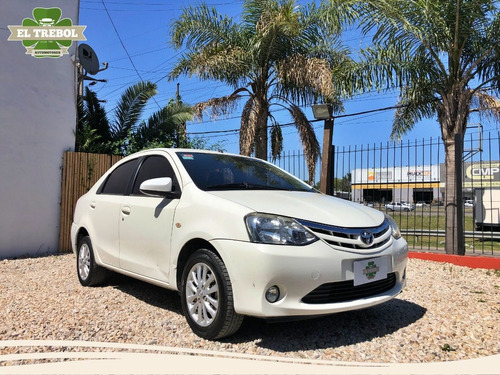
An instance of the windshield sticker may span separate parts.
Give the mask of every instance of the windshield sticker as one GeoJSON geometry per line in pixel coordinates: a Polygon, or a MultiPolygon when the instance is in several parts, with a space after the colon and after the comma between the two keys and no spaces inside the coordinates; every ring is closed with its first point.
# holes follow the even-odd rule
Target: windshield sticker
{"type": "Polygon", "coordinates": [[[183,154],[181,155],[184,160],[194,160],[194,158],[193,154],[183,154]]]}

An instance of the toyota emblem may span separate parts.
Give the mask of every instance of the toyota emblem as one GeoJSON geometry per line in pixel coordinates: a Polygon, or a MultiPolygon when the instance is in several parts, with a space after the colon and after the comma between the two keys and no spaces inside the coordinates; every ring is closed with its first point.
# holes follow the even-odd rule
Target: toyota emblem
{"type": "Polygon", "coordinates": [[[374,236],[370,231],[364,230],[363,230],[360,235],[360,238],[363,243],[368,246],[372,245],[374,241],[374,236]]]}

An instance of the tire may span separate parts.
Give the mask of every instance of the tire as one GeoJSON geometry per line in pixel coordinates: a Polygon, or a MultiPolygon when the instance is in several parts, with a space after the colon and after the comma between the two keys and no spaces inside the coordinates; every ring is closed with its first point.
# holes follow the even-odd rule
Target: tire
{"type": "Polygon", "coordinates": [[[81,239],[78,244],[77,259],[77,272],[79,280],[82,286],[94,286],[101,285],[106,279],[108,272],[106,269],[96,264],[92,244],[90,238],[87,236],[81,239]]]}
{"type": "Polygon", "coordinates": [[[221,258],[212,251],[205,249],[200,249],[191,256],[184,267],[181,284],[181,302],[184,315],[193,332],[204,339],[214,340],[231,335],[239,329],[243,320],[243,316],[238,314],[234,310],[234,304],[232,288],[228,272],[221,258]]]}

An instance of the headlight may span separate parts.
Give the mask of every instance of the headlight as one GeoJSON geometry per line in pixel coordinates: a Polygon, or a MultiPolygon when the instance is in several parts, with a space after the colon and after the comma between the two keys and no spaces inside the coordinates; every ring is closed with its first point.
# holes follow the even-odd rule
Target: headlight
{"type": "Polygon", "coordinates": [[[397,239],[401,238],[401,234],[397,224],[393,218],[389,215],[385,215],[392,229],[392,234],[395,239],[397,239]]]}
{"type": "Polygon", "coordinates": [[[260,214],[249,214],[245,219],[247,228],[251,241],[254,242],[269,244],[294,245],[306,245],[315,241],[318,239],[315,235],[310,232],[300,224],[294,220],[290,218],[272,215],[260,214]]]}

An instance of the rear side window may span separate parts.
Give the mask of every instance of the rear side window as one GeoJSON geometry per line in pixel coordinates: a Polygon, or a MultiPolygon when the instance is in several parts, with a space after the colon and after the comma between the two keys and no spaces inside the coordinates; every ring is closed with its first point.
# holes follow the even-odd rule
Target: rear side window
{"type": "Polygon", "coordinates": [[[168,177],[172,178],[173,187],[173,191],[176,191],[178,188],[177,180],[175,174],[171,165],[165,157],[157,155],[149,156],[142,164],[139,171],[132,191],[132,195],[143,195],[140,191],[140,185],[145,181],[151,179],[164,177],[168,177]]]}
{"type": "Polygon", "coordinates": [[[99,194],[124,195],[138,164],[139,159],[134,159],[123,164],[118,167],[110,174],[106,180],[104,185],[99,194]]]}

